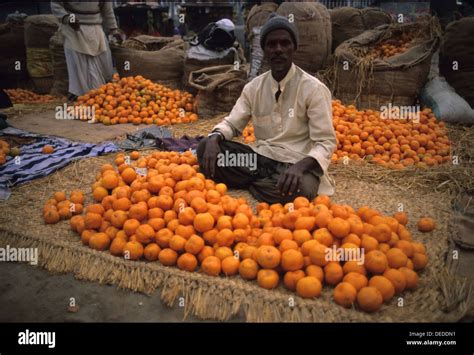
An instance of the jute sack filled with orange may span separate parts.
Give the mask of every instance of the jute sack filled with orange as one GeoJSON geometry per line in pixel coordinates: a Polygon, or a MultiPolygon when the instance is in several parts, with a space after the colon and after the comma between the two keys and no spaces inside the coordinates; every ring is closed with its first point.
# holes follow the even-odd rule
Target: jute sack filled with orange
{"type": "Polygon", "coordinates": [[[440,40],[438,33],[439,24],[436,19],[432,18],[415,23],[397,25],[386,25],[366,32],[341,44],[335,51],[332,81],[333,95],[341,100],[346,104],[353,104],[364,109],[370,108],[380,110],[381,106],[388,104],[406,106],[413,105],[427,79],[431,63],[431,57],[438,47],[440,40]]]}

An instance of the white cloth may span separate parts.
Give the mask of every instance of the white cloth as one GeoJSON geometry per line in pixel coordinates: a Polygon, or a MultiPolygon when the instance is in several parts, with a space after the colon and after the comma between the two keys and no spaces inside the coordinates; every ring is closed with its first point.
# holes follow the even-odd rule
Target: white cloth
{"type": "Polygon", "coordinates": [[[93,56],[81,53],[65,46],[64,49],[67,65],[69,82],[69,92],[77,96],[83,95],[92,89],[96,89],[108,82],[112,80],[113,75],[112,58],[110,50],[107,44],[106,50],[97,56],[93,56]]]}
{"type": "Polygon", "coordinates": [[[107,45],[107,41],[102,24],[109,31],[117,28],[112,2],[108,1],[103,2],[102,8],[99,1],[76,2],[72,1],[68,2],[69,6],[65,6],[64,2],[51,1],[51,8],[53,15],[55,15],[60,23],[60,29],[65,39],[65,46],[78,52],[94,56],[106,51],[107,45]],[[80,25],[80,29],[76,31],[63,21],[73,13],[80,25]],[[72,9],[72,12],[68,12],[65,8],[72,9]],[[91,13],[85,15],[83,12],[91,13]]]}
{"type": "Polygon", "coordinates": [[[270,70],[254,79],[245,86],[241,95],[229,115],[213,129],[219,131],[229,140],[241,133],[251,118],[253,124],[256,141],[256,145],[251,147],[255,152],[277,161],[293,164],[307,157],[312,157],[318,162],[324,173],[321,179],[318,194],[334,195],[334,182],[329,176],[327,172],[333,152],[336,148],[336,135],[333,127],[331,94],[328,88],[320,81],[293,64],[285,78],[278,83],[274,80],[270,70]],[[278,90],[279,85],[281,92],[278,103],[275,99],[275,94],[278,90]]]}
{"type": "Polygon", "coordinates": [[[232,47],[228,49],[221,51],[215,51],[207,49],[203,46],[202,45],[198,45],[192,47],[188,49],[186,54],[188,58],[191,58],[199,60],[209,60],[219,58],[223,58],[227,56],[229,52],[233,50],[235,53],[235,48],[232,47]]]}
{"type": "Polygon", "coordinates": [[[60,30],[64,37],[64,46],[80,53],[92,56],[96,56],[106,51],[108,47],[106,37],[102,27],[102,25],[82,25],[78,31],[76,31],[68,25],[60,24],[60,30]]]}
{"type": "Polygon", "coordinates": [[[233,22],[231,20],[227,19],[222,19],[218,21],[217,20],[216,24],[218,27],[229,32],[235,30],[235,26],[233,22]]]}

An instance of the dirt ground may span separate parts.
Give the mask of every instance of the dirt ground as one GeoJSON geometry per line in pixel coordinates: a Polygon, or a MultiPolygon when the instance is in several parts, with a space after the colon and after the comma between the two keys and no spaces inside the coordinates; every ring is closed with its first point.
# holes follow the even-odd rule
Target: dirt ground
{"type": "MultiPolygon", "coordinates": [[[[191,316],[184,319],[184,310],[177,305],[171,309],[160,301],[159,289],[150,296],[125,290],[120,290],[113,286],[78,280],[71,274],[52,274],[40,268],[25,264],[9,263],[0,263],[0,322],[184,322],[201,322],[201,320],[191,316]],[[67,312],[71,296],[79,307],[76,313],[67,312]]],[[[242,314],[230,320],[232,322],[244,322],[245,318],[242,314]]],[[[472,275],[472,264],[465,266],[466,274],[472,275]]],[[[461,322],[474,322],[474,316],[464,318],[461,322]]]]}
{"type": "Polygon", "coordinates": [[[16,128],[35,133],[47,135],[51,135],[66,138],[72,141],[95,143],[114,139],[115,137],[127,134],[143,128],[143,126],[135,126],[131,124],[123,124],[106,126],[102,124],[88,124],[82,121],[76,120],[59,120],[55,118],[55,110],[51,109],[41,112],[22,113],[21,110],[18,115],[8,115],[8,123],[16,128]]]}
{"type": "MultiPolygon", "coordinates": [[[[178,306],[171,308],[161,302],[158,290],[150,296],[125,290],[120,290],[113,286],[84,281],[76,280],[72,274],[52,274],[40,268],[25,264],[11,263],[1,263],[0,268],[0,322],[180,322],[184,321],[191,322],[202,321],[191,316],[184,319],[184,309],[178,306]],[[68,312],[71,296],[79,307],[77,312],[68,312]]],[[[230,321],[236,322],[243,321],[243,317],[236,317],[230,321]]]]}

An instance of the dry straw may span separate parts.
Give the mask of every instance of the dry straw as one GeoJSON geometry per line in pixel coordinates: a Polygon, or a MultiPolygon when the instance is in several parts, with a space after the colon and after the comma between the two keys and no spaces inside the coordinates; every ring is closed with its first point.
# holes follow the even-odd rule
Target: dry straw
{"type": "MultiPolygon", "coordinates": [[[[366,322],[406,322],[457,321],[467,314],[471,290],[467,281],[456,276],[447,269],[445,261],[449,248],[449,222],[452,217],[450,206],[442,206],[439,201],[445,201],[450,195],[448,191],[435,192],[412,189],[407,192],[384,181],[374,182],[361,180],[356,176],[335,175],[338,190],[334,200],[339,203],[348,203],[355,207],[367,204],[385,213],[393,213],[401,203],[410,215],[409,229],[413,232],[415,240],[423,242],[426,246],[430,261],[426,270],[421,273],[420,284],[416,290],[402,294],[404,306],[398,308],[398,299],[394,299],[375,314],[367,314],[354,309],[346,309],[336,305],[332,299],[332,288],[325,287],[321,298],[313,300],[301,299],[281,286],[272,292],[258,287],[255,282],[247,282],[238,277],[211,277],[198,272],[194,273],[185,272],[173,267],[164,267],[159,262],[131,261],[112,256],[107,252],[99,252],[82,245],[78,235],[73,234],[66,221],[53,226],[44,224],[41,217],[42,204],[54,191],[80,189],[88,194],[86,204],[90,202],[90,186],[94,181],[95,174],[102,164],[112,161],[114,157],[110,155],[105,157],[84,159],[73,163],[56,173],[28,184],[15,188],[10,199],[0,205],[0,246],[34,247],[39,249],[39,265],[53,273],[72,272],[77,279],[115,285],[120,288],[144,293],[156,298],[155,290],[160,289],[159,295],[164,303],[171,306],[176,305],[181,296],[184,300],[184,319],[191,314],[203,319],[231,320],[239,315],[248,321],[366,322]],[[427,214],[436,219],[439,227],[432,233],[424,235],[414,231],[417,219],[427,214]]],[[[245,195],[254,206],[256,201],[247,194],[239,191],[240,195],[245,195]]]]}

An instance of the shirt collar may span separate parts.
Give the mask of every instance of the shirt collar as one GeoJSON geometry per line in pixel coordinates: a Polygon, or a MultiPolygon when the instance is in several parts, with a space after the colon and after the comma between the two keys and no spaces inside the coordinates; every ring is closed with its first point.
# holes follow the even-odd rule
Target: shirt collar
{"type": "Polygon", "coordinates": [[[294,75],[296,70],[295,64],[293,62],[292,65],[286,76],[279,82],[276,81],[271,74],[271,70],[270,72],[272,91],[276,92],[278,90],[278,86],[280,86],[280,90],[283,92],[286,85],[291,79],[294,75]]]}

